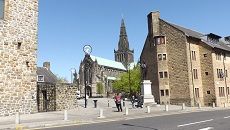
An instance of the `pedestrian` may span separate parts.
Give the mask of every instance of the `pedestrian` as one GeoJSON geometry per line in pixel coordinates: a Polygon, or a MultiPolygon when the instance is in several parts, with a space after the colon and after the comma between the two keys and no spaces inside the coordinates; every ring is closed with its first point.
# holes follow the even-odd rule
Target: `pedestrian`
{"type": "Polygon", "coordinates": [[[117,95],[116,93],[114,98],[115,102],[117,108],[119,113],[121,111],[122,112],[121,99],[121,94],[117,93],[117,95]]]}
{"type": "Polygon", "coordinates": [[[133,94],[131,98],[132,108],[135,108],[135,96],[133,94]]]}

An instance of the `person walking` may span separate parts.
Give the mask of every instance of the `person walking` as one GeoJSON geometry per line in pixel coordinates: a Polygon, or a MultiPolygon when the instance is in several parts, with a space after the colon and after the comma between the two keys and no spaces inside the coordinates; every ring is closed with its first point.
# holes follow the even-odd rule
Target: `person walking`
{"type": "Polygon", "coordinates": [[[115,94],[114,100],[115,100],[116,107],[117,107],[119,113],[121,111],[122,112],[121,99],[121,94],[117,94],[119,93],[115,94]]]}

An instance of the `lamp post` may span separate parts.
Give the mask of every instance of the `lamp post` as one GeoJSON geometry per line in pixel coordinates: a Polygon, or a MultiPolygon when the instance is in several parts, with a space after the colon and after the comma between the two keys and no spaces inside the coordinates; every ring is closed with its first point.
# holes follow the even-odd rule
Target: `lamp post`
{"type": "Polygon", "coordinates": [[[130,98],[132,96],[131,93],[133,91],[131,91],[130,78],[130,62],[128,65],[128,76],[129,80],[128,78],[129,82],[129,86],[130,98]]]}
{"type": "Polygon", "coordinates": [[[83,48],[84,53],[85,51],[85,56],[83,61],[84,65],[84,77],[85,89],[84,87],[85,91],[85,108],[87,108],[87,89],[86,88],[89,84],[89,76],[90,62],[90,54],[92,51],[92,47],[89,45],[85,45],[83,48]]]}
{"type": "Polygon", "coordinates": [[[77,70],[74,68],[72,68],[70,69],[71,73],[71,83],[73,83],[73,73],[75,72],[72,72],[77,70]]]}

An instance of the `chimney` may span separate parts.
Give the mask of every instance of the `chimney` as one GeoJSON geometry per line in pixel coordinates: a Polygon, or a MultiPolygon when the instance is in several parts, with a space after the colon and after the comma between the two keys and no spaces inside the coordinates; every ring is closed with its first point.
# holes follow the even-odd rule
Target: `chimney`
{"type": "Polygon", "coordinates": [[[44,62],[43,65],[43,67],[47,69],[48,70],[50,70],[50,62],[44,62]]]}
{"type": "Polygon", "coordinates": [[[160,32],[159,34],[159,24],[160,12],[158,11],[154,12],[149,13],[147,17],[148,17],[148,31],[149,35],[158,36],[159,36],[160,32]]]}
{"type": "Polygon", "coordinates": [[[226,42],[229,42],[230,44],[230,36],[228,36],[224,38],[226,42]]]}

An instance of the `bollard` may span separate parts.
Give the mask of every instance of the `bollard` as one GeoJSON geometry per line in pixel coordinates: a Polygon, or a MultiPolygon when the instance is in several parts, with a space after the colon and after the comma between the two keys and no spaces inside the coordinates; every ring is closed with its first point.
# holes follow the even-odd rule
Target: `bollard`
{"type": "Polygon", "coordinates": [[[123,99],[123,107],[125,107],[125,99],[123,99]]]}
{"type": "Polygon", "coordinates": [[[99,100],[93,100],[94,102],[94,108],[97,108],[97,101],[99,100]]]}
{"type": "Polygon", "coordinates": [[[227,106],[227,103],[224,103],[224,108],[228,107],[227,106]]]}
{"type": "Polygon", "coordinates": [[[147,113],[150,113],[150,106],[147,106],[147,113]]]}
{"type": "Polygon", "coordinates": [[[166,103],[165,105],[165,111],[168,111],[169,109],[168,105],[166,103]]]}
{"type": "Polygon", "coordinates": [[[185,103],[182,103],[182,110],[185,110],[185,103]]]}
{"type": "Polygon", "coordinates": [[[68,115],[67,110],[64,110],[64,120],[67,121],[68,119],[68,115]]]}
{"type": "Polygon", "coordinates": [[[100,109],[99,113],[99,117],[97,118],[105,118],[103,115],[103,109],[100,109]]]}
{"type": "Polygon", "coordinates": [[[215,105],[215,104],[214,101],[212,106],[214,109],[215,105]]]}
{"type": "Polygon", "coordinates": [[[125,115],[128,115],[128,107],[125,107],[125,115]]]}
{"type": "Polygon", "coordinates": [[[108,107],[110,107],[109,100],[108,101],[108,107]]]}
{"type": "Polygon", "coordinates": [[[18,111],[15,115],[15,122],[16,126],[18,124],[20,124],[20,115],[18,111]]]}
{"type": "Polygon", "coordinates": [[[201,105],[202,104],[198,103],[198,108],[201,109],[201,105]]]}

